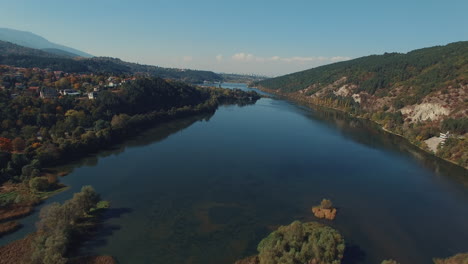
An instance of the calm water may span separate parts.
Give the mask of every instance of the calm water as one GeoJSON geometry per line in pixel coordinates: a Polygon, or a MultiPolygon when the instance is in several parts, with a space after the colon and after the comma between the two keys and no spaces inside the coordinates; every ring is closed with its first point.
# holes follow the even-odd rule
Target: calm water
{"type": "MultiPolygon", "coordinates": [[[[288,224],[294,220],[314,221],[310,208],[325,197],[331,199],[339,209],[337,219],[331,224],[345,236],[349,249],[344,263],[378,263],[385,258],[394,258],[403,263],[431,263],[432,257],[443,257],[468,250],[468,178],[467,171],[423,153],[397,137],[383,133],[367,122],[348,118],[336,112],[320,110],[315,111],[280,100],[265,98],[250,106],[222,106],[213,116],[199,116],[177,121],[152,129],[113,150],[100,153],[67,166],[73,172],[61,180],[71,189],[48,200],[48,203],[68,199],[84,185],[93,185],[103,198],[112,203],[103,226],[95,238],[82,249],[83,253],[113,255],[122,263],[172,263],[209,264],[232,263],[237,259],[254,254],[259,241],[280,224],[288,224]]],[[[23,220],[25,228],[0,240],[1,245],[18,238],[34,229],[37,213],[23,220]]],[[[225,84],[230,87],[245,87],[241,85],[225,84]]]]}

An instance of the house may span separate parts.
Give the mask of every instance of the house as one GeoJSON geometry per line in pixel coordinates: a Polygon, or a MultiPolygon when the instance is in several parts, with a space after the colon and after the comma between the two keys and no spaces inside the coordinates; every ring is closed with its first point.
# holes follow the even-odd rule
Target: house
{"type": "Polygon", "coordinates": [[[24,84],[20,83],[15,83],[15,88],[18,89],[25,89],[26,87],[24,84]]]}
{"type": "Polygon", "coordinates": [[[109,88],[113,88],[118,86],[118,83],[114,82],[109,82],[108,86],[109,88]]]}
{"type": "Polygon", "coordinates": [[[40,92],[40,98],[45,99],[50,99],[58,97],[56,96],[58,95],[56,90],[52,88],[43,88],[40,92]]]}
{"type": "Polygon", "coordinates": [[[55,76],[55,77],[59,78],[57,77],[62,77],[63,75],[63,71],[55,71],[53,72],[55,76]]]}
{"type": "Polygon", "coordinates": [[[443,134],[445,133],[440,133],[440,136],[439,137],[441,140],[440,144],[443,146],[444,145],[446,140],[450,137],[450,134],[448,130],[447,133],[443,134]]]}
{"type": "Polygon", "coordinates": [[[62,95],[67,96],[65,95],[72,96],[78,96],[82,94],[78,91],[71,89],[63,89],[65,90],[61,90],[60,93],[62,95]]]}
{"type": "Polygon", "coordinates": [[[37,86],[32,86],[28,88],[24,93],[25,95],[30,96],[37,96],[39,94],[40,88],[37,86]]]}
{"type": "Polygon", "coordinates": [[[39,87],[37,86],[32,86],[28,88],[28,91],[34,94],[38,94],[39,92],[39,87]]]}
{"type": "Polygon", "coordinates": [[[89,92],[88,94],[88,98],[91,100],[93,100],[97,98],[97,92],[89,92]]]}

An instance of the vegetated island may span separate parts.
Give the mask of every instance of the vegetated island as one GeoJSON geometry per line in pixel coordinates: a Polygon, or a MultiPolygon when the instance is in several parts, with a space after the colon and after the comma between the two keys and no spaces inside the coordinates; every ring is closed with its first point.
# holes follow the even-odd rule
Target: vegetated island
{"type": "MultiPolygon", "coordinates": [[[[299,263],[310,264],[338,264],[342,263],[346,248],[345,241],[341,234],[336,230],[323,224],[315,222],[309,222],[303,223],[299,221],[295,221],[288,226],[281,226],[275,231],[271,233],[259,243],[257,249],[259,254],[236,261],[235,264],[295,264],[299,263]]],[[[468,264],[468,253],[460,254],[444,259],[433,258],[434,264],[468,264]]],[[[382,264],[400,264],[396,260],[391,259],[380,262],[382,264]]]]}
{"type": "Polygon", "coordinates": [[[74,74],[63,72],[55,72],[47,69],[0,66],[0,78],[3,86],[0,90],[0,182],[0,236],[14,231],[21,226],[14,220],[29,214],[38,202],[66,188],[58,182],[57,176],[68,172],[54,172],[47,169],[98,151],[124,140],[147,128],[172,120],[203,113],[214,113],[218,106],[224,104],[235,104],[242,105],[255,103],[260,97],[257,93],[226,89],[192,86],[181,82],[133,75],[89,74],[74,74]]]}
{"type": "Polygon", "coordinates": [[[323,218],[329,220],[334,220],[336,217],[337,209],[333,207],[333,203],[329,200],[327,199],[323,199],[320,205],[312,207],[312,211],[316,218],[323,218]]]}
{"type": "Polygon", "coordinates": [[[260,242],[257,248],[259,254],[236,262],[235,264],[293,264],[297,263],[318,264],[322,263],[337,264],[341,263],[345,248],[345,241],[338,231],[325,225],[315,222],[310,222],[304,223],[296,221],[286,226],[280,226],[277,230],[273,232],[260,242]]]}
{"type": "Polygon", "coordinates": [[[433,47],[415,50],[405,54],[397,53],[386,53],[382,55],[374,55],[327,65],[287,75],[251,83],[250,85],[264,91],[283,96],[293,100],[311,105],[336,109],[357,117],[368,119],[380,124],[384,129],[407,139],[413,144],[439,157],[468,169],[468,143],[467,139],[468,125],[468,41],[433,47]]]}
{"type": "Polygon", "coordinates": [[[75,263],[102,263],[111,264],[116,263],[112,257],[108,256],[87,256],[85,257],[73,256],[73,250],[81,245],[82,242],[92,235],[94,229],[99,223],[101,213],[109,207],[109,202],[100,200],[100,197],[91,186],[84,186],[79,193],[75,193],[73,197],[62,204],[54,203],[43,208],[40,212],[40,219],[37,225],[37,231],[20,240],[16,241],[4,246],[0,247],[0,264],[27,263],[35,264],[52,263],[56,264],[75,263]]]}

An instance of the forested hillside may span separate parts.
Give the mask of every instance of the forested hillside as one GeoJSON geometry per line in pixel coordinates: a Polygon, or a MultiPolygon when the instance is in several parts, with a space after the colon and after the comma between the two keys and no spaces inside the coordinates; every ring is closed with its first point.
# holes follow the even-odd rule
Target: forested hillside
{"type": "Polygon", "coordinates": [[[140,74],[148,76],[179,80],[190,83],[201,83],[206,80],[209,81],[221,81],[222,77],[214,72],[208,71],[181,69],[169,68],[126,62],[116,58],[101,57],[85,58],[73,58],[68,54],[62,54],[55,52],[46,52],[42,50],[28,48],[20,46],[7,42],[0,41],[0,65],[5,65],[28,68],[36,67],[41,68],[48,68],[55,71],[63,71],[71,73],[97,73],[101,74],[105,73],[117,75],[122,74],[140,74]]]}
{"type": "Polygon", "coordinates": [[[373,55],[352,60],[323,66],[292,74],[253,83],[253,86],[308,103],[339,109],[360,117],[367,118],[379,123],[388,130],[408,138],[411,142],[440,156],[464,166],[468,167],[468,146],[465,135],[468,131],[468,40],[451,44],[415,50],[407,53],[386,53],[382,55],[373,55]],[[451,132],[446,144],[440,144],[443,140],[437,138],[440,132],[451,132]]]}

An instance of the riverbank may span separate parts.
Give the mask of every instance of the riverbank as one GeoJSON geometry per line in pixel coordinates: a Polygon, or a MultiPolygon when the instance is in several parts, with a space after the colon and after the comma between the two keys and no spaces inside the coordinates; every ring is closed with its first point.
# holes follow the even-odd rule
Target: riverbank
{"type": "Polygon", "coordinates": [[[41,210],[41,215],[40,220],[37,225],[37,230],[23,238],[0,247],[0,264],[31,263],[62,263],[113,264],[117,262],[110,256],[82,256],[74,251],[79,247],[95,233],[95,229],[101,224],[103,212],[110,207],[109,202],[100,200],[100,197],[91,186],[85,186],[80,193],[75,193],[73,198],[61,204],[54,204],[41,210]]]}
{"type": "MultiPolygon", "coordinates": [[[[14,153],[4,152],[7,158],[12,161],[8,164],[19,163],[17,171],[21,176],[0,175],[8,179],[0,189],[0,221],[2,234],[10,233],[19,229],[21,225],[9,221],[19,219],[32,213],[36,206],[49,197],[66,189],[57,179],[67,174],[69,172],[53,171],[45,168],[60,166],[113,146],[134,137],[147,129],[173,120],[201,114],[214,113],[221,104],[237,104],[242,105],[254,103],[261,97],[256,94],[232,90],[212,88],[205,93],[210,96],[205,98],[197,105],[172,108],[167,111],[151,111],[132,115],[122,114],[115,114],[111,121],[107,123],[102,127],[98,126],[84,130],[77,135],[64,133],[63,138],[50,137],[46,140],[42,137],[41,142],[31,144],[39,146],[37,149],[33,147],[27,148],[21,153],[14,153]],[[44,149],[40,151],[41,145],[44,149]]],[[[10,170],[13,175],[14,171],[10,170]]]]}
{"type": "Polygon", "coordinates": [[[273,94],[282,97],[286,99],[306,106],[310,108],[317,107],[334,110],[345,113],[351,117],[367,120],[372,122],[378,125],[380,129],[388,133],[395,135],[404,139],[412,145],[420,149],[433,156],[449,162],[453,164],[468,170],[468,166],[464,166],[460,164],[453,160],[442,157],[433,152],[432,152],[430,148],[424,145],[424,141],[420,142],[414,142],[400,133],[391,130],[384,127],[382,124],[363,115],[351,113],[342,108],[329,105],[318,104],[313,102],[308,98],[304,98],[306,97],[287,93],[281,93],[276,90],[268,89],[260,86],[255,88],[261,91],[273,94]]]}
{"type": "Polygon", "coordinates": [[[22,226],[17,220],[18,220],[31,214],[36,206],[40,204],[45,200],[69,188],[64,185],[57,183],[55,184],[53,189],[42,192],[34,192],[26,186],[20,183],[21,184],[11,184],[0,186],[0,196],[2,203],[6,204],[8,205],[0,207],[0,238],[5,235],[12,233],[20,229],[22,226]],[[7,204],[11,200],[15,201],[13,203],[7,204]]]}

